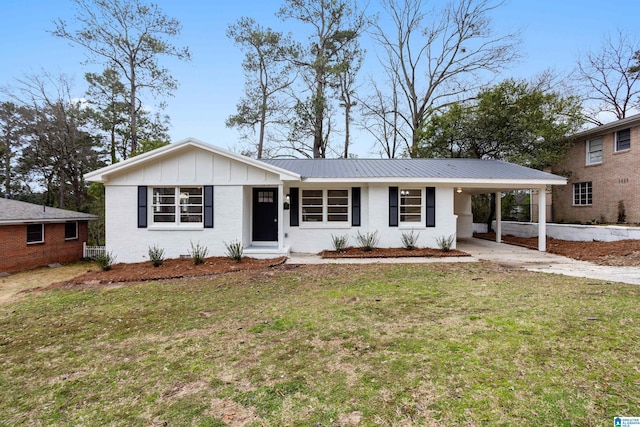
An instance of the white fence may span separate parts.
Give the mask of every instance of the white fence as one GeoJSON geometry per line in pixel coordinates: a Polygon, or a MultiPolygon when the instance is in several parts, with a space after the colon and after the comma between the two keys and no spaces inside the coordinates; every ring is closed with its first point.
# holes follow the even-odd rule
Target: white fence
{"type": "Polygon", "coordinates": [[[93,259],[94,258],[98,256],[103,255],[106,253],[106,247],[104,246],[87,246],[86,242],[84,242],[83,245],[83,258],[93,259]]]}
{"type": "MultiPolygon", "coordinates": [[[[547,223],[546,228],[547,236],[557,239],[575,241],[601,241],[640,240],[640,227],[616,226],[583,225],[575,224],[563,224],[547,223]]],[[[502,221],[502,234],[520,237],[536,237],[538,234],[538,223],[518,222],[502,221]]],[[[474,232],[486,232],[487,228],[486,224],[473,223],[474,232]]]]}

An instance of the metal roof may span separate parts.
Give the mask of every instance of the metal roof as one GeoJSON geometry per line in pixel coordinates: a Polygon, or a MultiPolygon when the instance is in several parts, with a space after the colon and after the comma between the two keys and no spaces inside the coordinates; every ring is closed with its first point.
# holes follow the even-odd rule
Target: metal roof
{"type": "Polygon", "coordinates": [[[12,224],[42,222],[60,222],[78,220],[92,220],[97,219],[97,216],[85,213],[68,210],[49,207],[10,199],[0,198],[0,224],[12,224]]]}
{"type": "Polygon", "coordinates": [[[354,178],[414,178],[437,179],[471,179],[486,180],[490,179],[541,180],[556,180],[566,182],[565,178],[541,171],[497,160],[467,159],[424,159],[267,159],[262,161],[275,166],[294,172],[304,178],[354,178]]]}

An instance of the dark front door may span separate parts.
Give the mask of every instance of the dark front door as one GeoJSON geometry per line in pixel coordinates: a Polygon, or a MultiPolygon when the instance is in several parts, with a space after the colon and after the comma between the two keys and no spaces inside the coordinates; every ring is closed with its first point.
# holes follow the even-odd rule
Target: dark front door
{"type": "Polygon", "coordinates": [[[274,242],[278,240],[278,204],[277,195],[278,193],[276,188],[253,188],[253,241],[259,241],[274,242]]]}

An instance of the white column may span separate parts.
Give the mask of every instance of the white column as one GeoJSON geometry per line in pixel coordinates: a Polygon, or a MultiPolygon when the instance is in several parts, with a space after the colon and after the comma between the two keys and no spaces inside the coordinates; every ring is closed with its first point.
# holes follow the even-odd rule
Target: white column
{"type": "Polygon", "coordinates": [[[538,188],[538,251],[546,251],[546,187],[538,188]]]}
{"type": "Polygon", "coordinates": [[[279,184],[278,187],[278,208],[277,206],[278,212],[278,249],[281,253],[284,248],[284,200],[285,196],[284,191],[283,184],[279,184]]]}
{"type": "Polygon", "coordinates": [[[496,235],[496,242],[501,244],[502,240],[501,217],[501,192],[495,192],[495,207],[496,227],[495,231],[496,235]]]}

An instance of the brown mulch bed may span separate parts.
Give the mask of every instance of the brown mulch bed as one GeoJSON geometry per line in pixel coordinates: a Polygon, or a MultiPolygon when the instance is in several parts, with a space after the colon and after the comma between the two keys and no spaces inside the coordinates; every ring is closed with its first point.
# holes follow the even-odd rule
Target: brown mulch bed
{"type": "Polygon", "coordinates": [[[205,276],[237,271],[256,270],[262,270],[281,265],[286,261],[286,256],[273,259],[258,259],[246,257],[239,262],[234,261],[227,257],[210,257],[205,259],[203,264],[194,265],[192,258],[167,259],[160,267],[153,267],[149,261],[135,264],[116,264],[108,271],[102,271],[98,269],[93,269],[68,281],[54,283],[48,288],[58,288],[79,285],[95,285],[126,282],[136,282],[152,280],[171,279],[189,277],[205,276]]]}
{"type": "Polygon", "coordinates": [[[429,257],[433,258],[444,257],[464,257],[470,255],[461,251],[455,250],[444,251],[439,249],[425,248],[416,248],[409,250],[402,248],[374,248],[370,251],[366,252],[361,248],[357,247],[349,247],[340,252],[326,250],[319,253],[322,258],[390,258],[413,257],[429,257]]]}
{"type": "MultiPolygon", "coordinates": [[[[621,266],[640,266],[640,240],[624,240],[612,242],[592,241],[593,242],[575,241],[567,241],[547,237],[547,250],[548,252],[580,260],[593,262],[600,265],[621,266]]],[[[501,238],[506,243],[537,249],[538,237],[526,238],[518,237],[510,235],[505,235],[501,238]]],[[[495,241],[495,233],[474,233],[474,237],[495,241]]]]}

